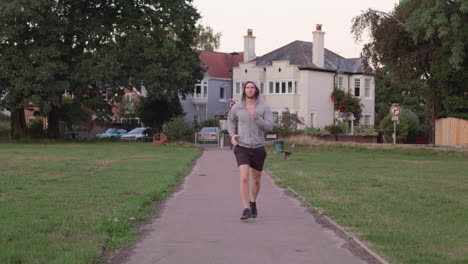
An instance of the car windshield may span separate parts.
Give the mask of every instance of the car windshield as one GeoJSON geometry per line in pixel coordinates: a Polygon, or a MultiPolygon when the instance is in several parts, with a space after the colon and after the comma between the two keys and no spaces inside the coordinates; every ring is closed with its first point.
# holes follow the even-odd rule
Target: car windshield
{"type": "Polygon", "coordinates": [[[202,128],[200,132],[216,132],[216,127],[205,127],[203,128],[202,128]]]}
{"type": "Polygon", "coordinates": [[[127,133],[127,130],[123,129],[120,129],[116,132],[119,133],[127,133]]]}
{"type": "Polygon", "coordinates": [[[144,128],[136,128],[132,130],[127,134],[140,134],[146,129],[144,128]]]}
{"type": "Polygon", "coordinates": [[[104,133],[117,133],[117,129],[115,128],[110,128],[104,133]]]}

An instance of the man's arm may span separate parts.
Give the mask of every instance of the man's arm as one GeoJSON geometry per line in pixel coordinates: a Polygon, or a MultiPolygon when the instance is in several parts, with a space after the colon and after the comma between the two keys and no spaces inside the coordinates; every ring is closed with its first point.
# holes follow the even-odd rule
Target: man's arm
{"type": "Polygon", "coordinates": [[[228,131],[231,138],[235,135],[236,135],[236,115],[235,111],[236,107],[235,105],[229,112],[228,117],[228,131]]]}
{"type": "Polygon", "coordinates": [[[255,119],[256,124],[266,132],[271,131],[273,127],[273,116],[271,107],[267,103],[263,116],[258,116],[257,119],[255,119]]]}

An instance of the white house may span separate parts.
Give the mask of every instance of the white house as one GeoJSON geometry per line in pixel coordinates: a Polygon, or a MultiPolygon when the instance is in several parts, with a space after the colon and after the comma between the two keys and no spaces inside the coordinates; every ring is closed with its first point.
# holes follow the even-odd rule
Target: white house
{"type": "Polygon", "coordinates": [[[322,128],[334,123],[335,104],[331,99],[331,95],[335,87],[360,98],[363,106],[361,119],[356,121],[352,114],[340,113],[339,120],[348,123],[349,131],[353,130],[353,125],[374,125],[375,84],[373,74],[364,74],[362,58],[347,59],[324,48],[324,33],[321,29],[321,25],[317,25],[313,35],[313,42],[295,41],[257,58],[255,52],[255,39],[250,28],[244,39],[244,61],[234,68],[234,99],[238,101],[241,97],[243,82],[250,80],[255,80],[259,82],[263,100],[267,101],[272,106],[275,123],[287,108],[292,113],[297,113],[304,121],[306,126],[322,128]]]}

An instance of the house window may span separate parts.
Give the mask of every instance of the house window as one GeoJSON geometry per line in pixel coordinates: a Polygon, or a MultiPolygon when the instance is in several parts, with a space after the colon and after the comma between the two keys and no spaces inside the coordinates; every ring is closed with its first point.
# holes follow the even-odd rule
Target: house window
{"type": "Polygon", "coordinates": [[[134,94],[132,93],[127,93],[126,92],[125,97],[126,102],[131,103],[135,102],[134,101],[134,94]]]}
{"type": "Polygon", "coordinates": [[[203,81],[203,82],[195,84],[195,89],[193,92],[193,97],[202,98],[207,98],[208,96],[208,83],[207,81],[203,81]]]}
{"type": "Polygon", "coordinates": [[[279,121],[279,117],[278,112],[273,112],[273,120],[275,124],[276,122],[276,125],[279,121]]]}
{"type": "Polygon", "coordinates": [[[200,83],[195,85],[194,93],[193,96],[197,98],[207,98],[208,81],[204,81],[200,83]]]}
{"type": "Polygon", "coordinates": [[[126,113],[136,110],[134,109],[135,107],[134,94],[132,93],[126,93],[125,96],[125,111],[126,113]]]}
{"type": "Polygon", "coordinates": [[[221,100],[225,100],[226,99],[225,94],[225,87],[223,86],[221,87],[220,88],[220,98],[221,100]]]}
{"type": "Polygon", "coordinates": [[[269,84],[269,91],[268,89],[269,94],[297,94],[297,81],[289,80],[283,80],[281,81],[270,81],[269,84]]]}
{"type": "Polygon", "coordinates": [[[241,83],[237,82],[235,84],[235,94],[239,95],[240,93],[241,88],[240,90],[240,84],[241,83]]]}
{"type": "Polygon", "coordinates": [[[281,82],[281,93],[285,94],[286,92],[286,82],[282,81],[284,82],[281,82]]]}
{"type": "Polygon", "coordinates": [[[365,79],[365,97],[369,98],[370,96],[370,79],[365,79]]]}
{"type": "Polygon", "coordinates": [[[132,117],[128,118],[121,118],[120,120],[122,124],[134,125],[138,125],[142,122],[140,122],[140,118],[135,117],[132,117]]]}
{"type": "Polygon", "coordinates": [[[371,116],[369,115],[364,115],[364,125],[366,126],[370,126],[371,124],[371,116]]]}
{"type": "Polygon", "coordinates": [[[206,98],[207,96],[207,89],[208,87],[207,82],[203,82],[203,97],[206,98]]]}
{"type": "Polygon", "coordinates": [[[193,121],[194,120],[193,122],[196,124],[200,123],[199,122],[199,115],[194,115],[193,121]]]}
{"type": "Polygon", "coordinates": [[[102,97],[102,99],[103,97],[105,101],[108,101],[108,96],[107,89],[102,89],[101,88],[100,93],[102,97]]]}
{"type": "Polygon", "coordinates": [[[360,79],[355,79],[354,91],[354,95],[357,97],[361,96],[360,95],[360,79]]]}
{"type": "Polygon", "coordinates": [[[343,90],[343,77],[338,77],[338,89],[343,90]]]}
{"type": "Polygon", "coordinates": [[[310,116],[310,127],[313,127],[311,128],[315,127],[315,119],[316,113],[311,113],[310,116]]]}

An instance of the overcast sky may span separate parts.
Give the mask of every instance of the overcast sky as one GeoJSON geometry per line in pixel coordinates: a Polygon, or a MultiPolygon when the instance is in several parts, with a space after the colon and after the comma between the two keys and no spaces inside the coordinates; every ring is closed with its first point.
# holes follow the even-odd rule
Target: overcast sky
{"type": "Polygon", "coordinates": [[[322,24],[322,29],[325,33],[325,48],[330,50],[346,58],[359,57],[363,43],[356,44],[350,32],[353,17],[360,15],[364,10],[371,8],[387,12],[391,11],[399,0],[289,0],[285,1],[269,0],[193,0],[194,5],[199,11],[202,17],[200,23],[206,26],[211,26],[215,32],[222,32],[220,52],[243,51],[243,38],[246,34],[248,28],[253,29],[253,34],[256,38],[256,55],[261,56],[296,40],[312,42],[312,33],[315,29],[315,24],[322,24]]]}

